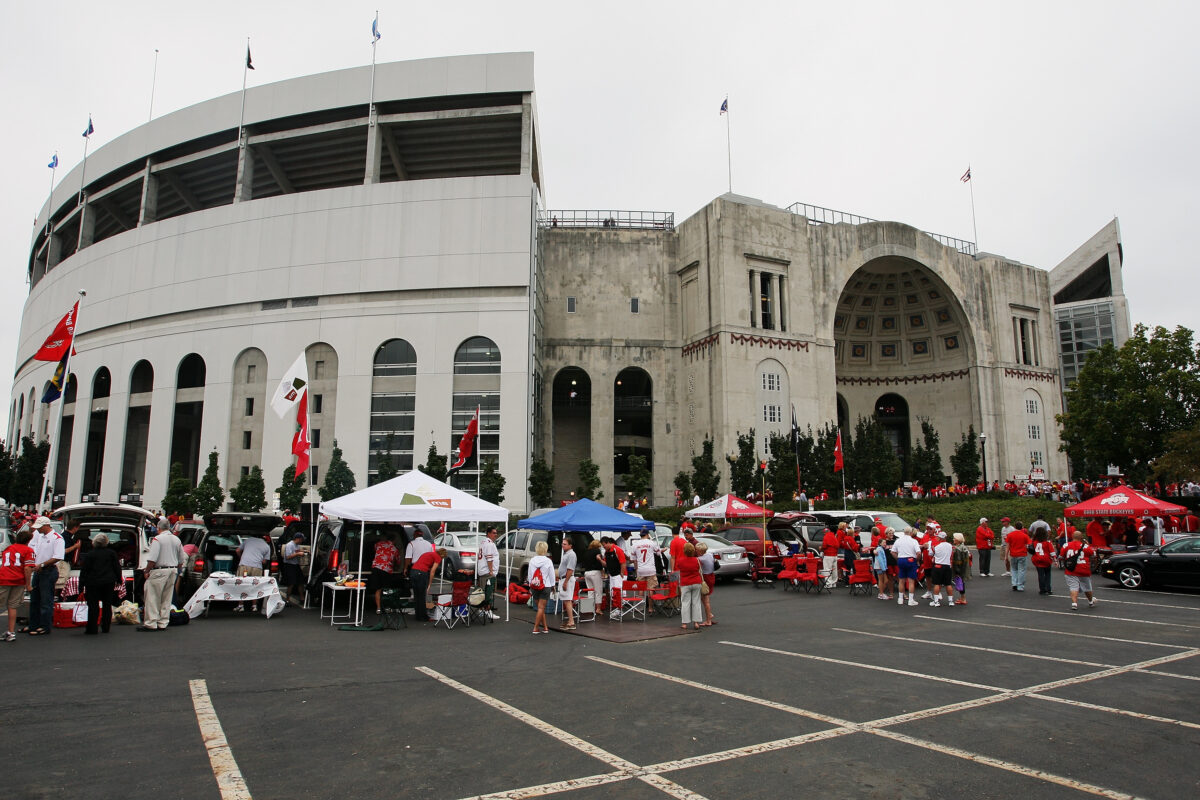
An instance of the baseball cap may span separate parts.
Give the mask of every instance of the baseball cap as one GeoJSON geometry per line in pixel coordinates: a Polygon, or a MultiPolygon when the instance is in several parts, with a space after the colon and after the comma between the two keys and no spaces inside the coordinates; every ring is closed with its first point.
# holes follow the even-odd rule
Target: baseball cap
{"type": "Polygon", "coordinates": [[[1010,520],[1010,518],[1006,516],[1001,519],[1001,522],[1009,522],[1010,520]]]}
{"type": "Polygon", "coordinates": [[[938,538],[945,539],[947,535],[945,531],[941,529],[937,529],[935,534],[938,538]]]}
{"type": "Polygon", "coordinates": [[[980,523],[978,524],[986,524],[989,520],[985,517],[984,517],[980,519],[980,523]]]}
{"type": "Polygon", "coordinates": [[[45,516],[38,516],[34,522],[32,526],[34,529],[38,529],[44,526],[52,525],[50,519],[45,516]]]}
{"type": "Polygon", "coordinates": [[[297,531],[293,533],[292,539],[296,539],[303,540],[305,539],[303,532],[297,531]]]}

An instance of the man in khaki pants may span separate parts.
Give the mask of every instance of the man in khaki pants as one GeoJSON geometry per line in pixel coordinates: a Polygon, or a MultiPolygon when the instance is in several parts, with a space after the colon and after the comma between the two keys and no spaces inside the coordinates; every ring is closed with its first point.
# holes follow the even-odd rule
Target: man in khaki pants
{"type": "Polygon", "coordinates": [[[158,521],[158,533],[151,542],[145,573],[146,578],[143,591],[145,603],[143,624],[136,630],[153,632],[165,630],[168,626],[171,607],[171,601],[179,566],[183,563],[185,557],[180,540],[170,529],[170,525],[164,518],[158,521]]]}

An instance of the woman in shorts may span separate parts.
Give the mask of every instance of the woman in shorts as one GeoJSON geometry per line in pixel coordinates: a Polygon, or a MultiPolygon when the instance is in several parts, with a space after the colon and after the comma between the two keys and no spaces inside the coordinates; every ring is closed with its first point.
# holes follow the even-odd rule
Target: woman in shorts
{"type": "Polygon", "coordinates": [[[536,611],[533,634],[549,633],[546,617],[546,604],[556,584],[554,565],[547,555],[549,545],[544,541],[539,541],[535,547],[535,555],[528,564],[528,573],[532,598],[536,605],[536,611]],[[534,588],[534,579],[535,573],[540,575],[542,588],[534,588]]]}

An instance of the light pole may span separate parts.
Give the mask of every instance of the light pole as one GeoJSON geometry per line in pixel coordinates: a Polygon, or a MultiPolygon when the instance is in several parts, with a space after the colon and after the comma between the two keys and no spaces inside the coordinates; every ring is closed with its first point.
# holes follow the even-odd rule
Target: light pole
{"type": "Polygon", "coordinates": [[[987,477],[986,444],[987,433],[981,432],[979,436],[982,459],[982,465],[983,481],[985,485],[985,494],[989,488],[987,477]]]}

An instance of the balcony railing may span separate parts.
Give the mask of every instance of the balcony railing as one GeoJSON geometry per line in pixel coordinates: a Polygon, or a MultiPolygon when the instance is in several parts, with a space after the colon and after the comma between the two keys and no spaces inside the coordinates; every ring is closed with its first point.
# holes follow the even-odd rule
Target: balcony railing
{"type": "MultiPolygon", "coordinates": [[[[813,225],[845,223],[855,225],[879,221],[871,218],[817,206],[797,202],[789,206],[787,210],[804,217],[813,225]]],[[[947,247],[951,247],[962,253],[973,256],[977,254],[977,243],[927,231],[922,231],[947,247]]]]}
{"type": "Polygon", "coordinates": [[[600,210],[550,210],[539,213],[538,224],[543,228],[609,228],[655,230],[669,231],[674,229],[674,214],[670,212],[600,210]]]}

